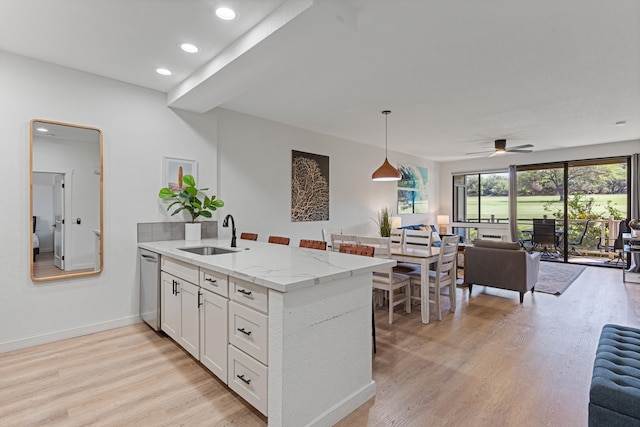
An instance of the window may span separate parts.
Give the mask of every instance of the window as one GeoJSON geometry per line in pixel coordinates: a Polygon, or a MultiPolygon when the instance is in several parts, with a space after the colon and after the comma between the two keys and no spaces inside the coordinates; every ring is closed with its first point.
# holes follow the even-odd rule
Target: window
{"type": "Polygon", "coordinates": [[[454,199],[454,222],[495,223],[508,223],[509,201],[509,173],[505,172],[493,172],[453,175],[454,199]]]}

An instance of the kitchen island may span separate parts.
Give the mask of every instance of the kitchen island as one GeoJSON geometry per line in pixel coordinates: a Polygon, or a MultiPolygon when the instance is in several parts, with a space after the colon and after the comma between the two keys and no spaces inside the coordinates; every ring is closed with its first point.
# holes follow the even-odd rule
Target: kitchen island
{"type": "MultiPolygon", "coordinates": [[[[161,254],[163,261],[199,269],[201,277],[228,278],[229,322],[228,327],[229,351],[228,386],[233,389],[258,387],[259,379],[250,379],[252,374],[260,375],[260,369],[264,369],[266,397],[260,398],[258,391],[249,390],[247,395],[239,394],[267,415],[269,426],[332,425],[375,395],[375,384],[372,379],[371,312],[371,272],[395,266],[395,261],[241,240],[238,248],[229,248],[229,240],[204,239],[200,242],[170,241],[139,243],[139,247],[161,254]],[[266,333],[264,355],[252,352],[253,346],[244,354],[247,333],[252,334],[247,325],[254,326],[264,317],[266,333]],[[192,246],[210,246],[232,249],[236,252],[214,255],[199,255],[178,249],[192,246]],[[259,300],[264,294],[264,306],[246,307],[242,298],[252,293],[259,300]],[[250,313],[237,321],[231,313],[236,311],[250,313]],[[254,364],[256,369],[245,368],[254,364]]],[[[202,306],[199,293],[197,306],[202,306]]],[[[250,339],[261,335],[255,332],[250,339]]]]}

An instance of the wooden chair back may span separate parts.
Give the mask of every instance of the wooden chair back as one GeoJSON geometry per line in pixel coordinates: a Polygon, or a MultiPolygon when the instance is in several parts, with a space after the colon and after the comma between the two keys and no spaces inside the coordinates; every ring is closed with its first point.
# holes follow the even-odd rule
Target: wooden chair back
{"type": "Polygon", "coordinates": [[[432,234],[432,230],[405,230],[405,237],[404,241],[405,247],[411,247],[416,248],[427,249],[431,246],[432,234]]]}
{"type": "Polygon", "coordinates": [[[278,236],[269,236],[268,241],[270,243],[285,245],[289,245],[290,241],[290,238],[286,237],[278,236]]]}
{"type": "Polygon", "coordinates": [[[258,237],[258,234],[254,233],[250,233],[244,232],[240,234],[240,239],[248,240],[257,241],[258,237]]]}
{"type": "Polygon", "coordinates": [[[405,239],[405,229],[395,228],[397,229],[392,229],[390,232],[390,238],[391,246],[394,247],[399,247],[404,245],[405,239]]]}
{"type": "Polygon", "coordinates": [[[333,251],[339,251],[340,246],[343,244],[349,244],[358,245],[358,237],[355,235],[339,234],[335,234],[331,234],[331,247],[333,251]]]}
{"type": "Polygon", "coordinates": [[[390,258],[391,254],[391,241],[389,237],[372,237],[358,236],[358,244],[363,245],[370,246],[375,249],[375,256],[381,258],[390,258]]]}
{"type": "Polygon", "coordinates": [[[451,280],[455,283],[457,273],[455,268],[457,259],[458,251],[459,238],[458,234],[453,236],[443,236],[436,270],[436,277],[440,277],[442,284],[443,280],[447,283],[451,280]]]}
{"type": "Polygon", "coordinates": [[[342,253],[352,254],[373,257],[375,252],[375,248],[371,246],[362,245],[356,244],[341,244],[339,248],[339,252],[342,253]]]}
{"type": "Polygon", "coordinates": [[[299,247],[315,249],[320,250],[326,250],[327,244],[327,242],[318,240],[315,240],[301,239],[299,245],[299,247]]]}

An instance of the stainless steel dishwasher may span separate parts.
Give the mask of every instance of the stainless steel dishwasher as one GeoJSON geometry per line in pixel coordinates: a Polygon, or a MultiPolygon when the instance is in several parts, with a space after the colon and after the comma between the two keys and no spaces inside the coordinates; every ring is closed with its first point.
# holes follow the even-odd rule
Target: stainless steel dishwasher
{"type": "Polygon", "coordinates": [[[147,324],[155,330],[159,332],[161,325],[160,296],[160,255],[144,249],[140,249],[140,316],[147,324]]]}

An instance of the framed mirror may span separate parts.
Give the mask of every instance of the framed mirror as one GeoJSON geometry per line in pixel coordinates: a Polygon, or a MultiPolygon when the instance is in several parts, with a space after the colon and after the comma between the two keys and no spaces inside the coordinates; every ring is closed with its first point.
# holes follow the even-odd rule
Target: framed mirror
{"type": "Polygon", "coordinates": [[[35,281],[52,280],[100,273],[103,268],[103,142],[101,129],[46,120],[33,119],[30,124],[30,217],[31,278],[35,281]]]}

